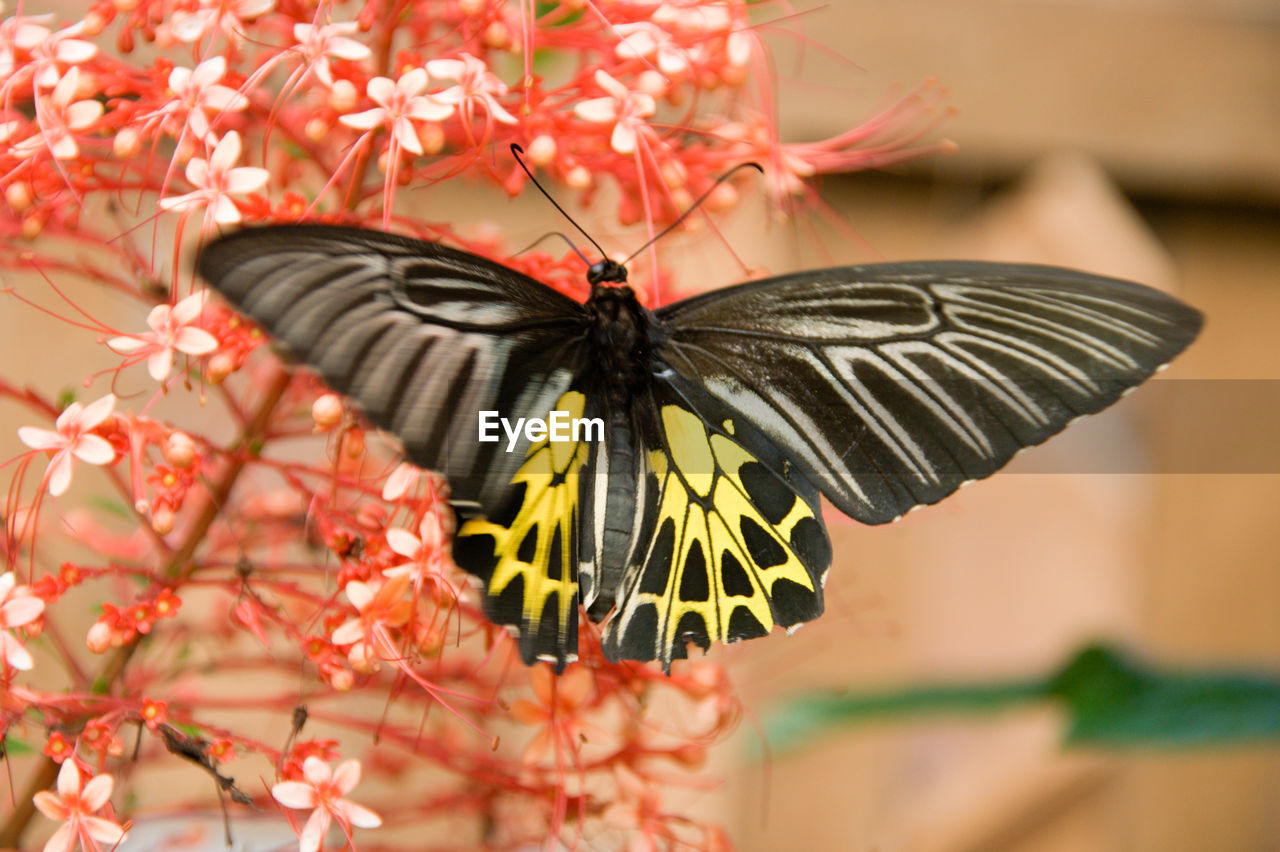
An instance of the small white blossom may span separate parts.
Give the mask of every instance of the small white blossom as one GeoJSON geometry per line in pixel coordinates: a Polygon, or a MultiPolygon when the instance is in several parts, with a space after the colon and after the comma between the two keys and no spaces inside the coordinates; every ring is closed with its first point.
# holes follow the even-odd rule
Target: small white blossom
{"type": "Polygon", "coordinates": [[[512,125],[518,121],[498,103],[495,96],[504,95],[508,92],[508,87],[490,71],[484,61],[467,53],[462,53],[458,59],[440,59],[428,61],[425,68],[433,78],[458,81],[456,85],[439,92],[436,96],[441,102],[457,105],[464,118],[469,122],[473,118],[476,106],[482,106],[495,121],[512,125]]]}
{"type": "Polygon", "coordinates": [[[227,71],[226,57],[216,56],[197,65],[194,69],[178,66],[171,70],[168,80],[168,86],[174,97],[152,115],[166,121],[166,130],[179,137],[188,131],[197,139],[212,144],[216,141],[210,130],[211,118],[222,112],[240,112],[248,106],[248,99],[234,89],[218,84],[227,71]]]}
{"type": "Polygon", "coordinates": [[[82,850],[114,848],[124,840],[127,832],[118,824],[108,819],[92,815],[108,803],[113,787],[113,777],[108,774],[95,775],[85,783],[74,759],[69,758],[62,763],[56,782],[57,793],[42,790],[33,797],[34,806],[46,817],[62,823],[43,847],[43,852],[72,852],[78,845],[82,850]]]}
{"type": "Polygon", "coordinates": [[[443,120],[454,112],[454,107],[431,95],[424,94],[428,83],[428,72],[423,68],[413,68],[395,81],[385,77],[375,77],[367,83],[367,94],[379,106],[356,114],[343,116],[338,120],[346,126],[361,130],[368,130],[381,125],[388,126],[396,143],[417,156],[424,152],[413,122],[443,120]]]}
{"type": "Polygon", "coordinates": [[[350,827],[375,828],[382,824],[380,816],[372,810],[343,798],[359,783],[361,771],[359,760],[345,760],[333,770],[318,757],[308,756],[303,765],[304,781],[285,781],[275,784],[270,791],[277,802],[289,808],[312,811],[299,836],[299,852],[318,852],[331,822],[336,821],[349,832],[350,827]]]}
{"type": "Polygon", "coordinates": [[[214,223],[221,225],[232,224],[241,221],[241,214],[230,196],[247,194],[257,190],[266,184],[269,174],[266,169],[255,167],[234,167],[241,153],[240,137],[236,131],[230,131],[219,141],[208,159],[194,158],[188,162],[185,172],[186,180],[197,188],[193,191],[176,197],[162,198],[159,202],[160,209],[186,211],[207,207],[214,223]]]}
{"type": "Polygon", "coordinates": [[[29,586],[17,586],[14,572],[0,573],[0,657],[9,667],[23,671],[30,670],[34,664],[31,655],[21,643],[9,630],[28,624],[40,616],[45,606],[44,601],[33,594],[29,586]]]}
{"type": "Polygon", "coordinates": [[[146,321],[151,331],[135,335],[116,337],[107,342],[108,347],[120,354],[145,354],[148,361],[148,372],[155,381],[164,381],[172,368],[176,351],[193,356],[206,355],[218,347],[216,337],[204,330],[190,325],[199,318],[207,298],[207,291],[201,291],[185,298],[175,305],[161,304],[152,309],[146,321]]]}
{"type": "Polygon", "coordinates": [[[591,99],[581,102],[575,106],[575,112],[580,118],[595,123],[614,125],[611,137],[611,147],[619,154],[632,154],[636,148],[638,134],[647,128],[646,118],[654,114],[656,107],[655,99],[647,93],[634,92],[603,70],[596,70],[595,79],[598,86],[608,93],[607,97],[591,99]]]}
{"type": "Polygon", "coordinates": [[[48,492],[55,497],[65,493],[71,481],[73,458],[95,465],[109,464],[115,457],[115,451],[107,440],[90,432],[110,418],[116,403],[116,396],[109,394],[86,406],[74,401],[56,418],[54,431],[28,426],[18,428],[19,439],[34,450],[55,451],[46,472],[48,492]]]}
{"type": "Polygon", "coordinates": [[[320,26],[304,23],[294,24],[293,33],[307,64],[326,87],[332,87],[334,81],[329,61],[330,57],[351,61],[364,60],[372,54],[365,44],[345,36],[358,31],[358,24],[354,22],[339,22],[320,26]]]}

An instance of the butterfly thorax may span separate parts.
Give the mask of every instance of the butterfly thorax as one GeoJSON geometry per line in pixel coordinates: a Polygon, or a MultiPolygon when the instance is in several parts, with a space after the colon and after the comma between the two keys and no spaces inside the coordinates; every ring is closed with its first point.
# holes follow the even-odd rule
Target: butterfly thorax
{"type": "Polygon", "coordinates": [[[632,289],[628,285],[610,286],[596,282],[585,306],[589,319],[590,351],[598,361],[591,366],[593,374],[603,380],[607,395],[618,400],[626,397],[641,382],[650,358],[651,337],[658,328],[652,314],[639,303],[632,289]]]}

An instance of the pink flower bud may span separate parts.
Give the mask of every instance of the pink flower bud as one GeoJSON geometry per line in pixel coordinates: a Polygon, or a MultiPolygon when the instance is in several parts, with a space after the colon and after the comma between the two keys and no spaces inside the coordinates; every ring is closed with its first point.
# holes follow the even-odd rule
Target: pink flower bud
{"type": "Polygon", "coordinates": [[[169,436],[163,451],[165,459],[175,467],[184,469],[190,466],[196,455],[196,450],[194,442],[188,434],[181,432],[174,432],[169,436]]]}
{"type": "Polygon", "coordinates": [[[579,165],[569,170],[565,178],[566,183],[571,189],[578,190],[583,190],[588,189],[592,183],[591,172],[583,166],[579,165]]]}
{"type": "Polygon", "coordinates": [[[348,661],[354,671],[363,674],[371,674],[380,670],[381,664],[377,657],[372,653],[372,649],[368,643],[362,641],[354,644],[347,653],[348,661]]]}
{"type": "Polygon", "coordinates": [[[162,502],[155,506],[151,514],[151,525],[154,531],[161,536],[166,535],[173,530],[175,518],[174,510],[166,502],[162,502]]]}
{"type": "Polygon", "coordinates": [[[312,407],[312,414],[316,427],[316,431],[324,431],[338,425],[342,419],[344,408],[342,401],[336,394],[326,393],[316,399],[312,407]]]}
{"type": "Polygon", "coordinates": [[[708,210],[715,211],[723,211],[736,205],[739,195],[737,189],[728,183],[723,183],[712,190],[705,203],[708,210]]]}
{"type": "Polygon", "coordinates": [[[646,70],[640,74],[637,80],[637,86],[639,90],[656,97],[660,96],[667,90],[667,78],[660,72],[653,70],[646,70]]]}
{"type": "Polygon", "coordinates": [[[660,170],[663,179],[667,186],[673,189],[685,186],[687,179],[687,168],[679,161],[673,159],[663,163],[660,170]]]}
{"type": "Polygon", "coordinates": [[[314,117],[307,121],[304,127],[304,134],[312,141],[321,141],[331,132],[331,126],[329,122],[323,118],[319,117],[314,117]]]}
{"type": "Polygon", "coordinates": [[[437,122],[424,122],[418,127],[417,134],[425,154],[436,154],[443,150],[446,140],[445,133],[442,126],[437,122]]]}
{"type": "Polygon", "coordinates": [[[206,369],[206,376],[209,382],[214,385],[220,385],[235,369],[235,362],[231,355],[224,352],[215,353],[209,360],[206,369]]]}
{"type": "Polygon", "coordinates": [[[113,153],[117,158],[126,159],[134,157],[141,148],[141,136],[136,130],[126,127],[117,132],[112,142],[113,153]]]}
{"type": "Polygon", "coordinates": [[[352,671],[344,667],[336,666],[325,673],[325,679],[334,690],[341,692],[349,691],[353,687],[354,681],[354,675],[352,671]]]}
{"type": "Polygon", "coordinates": [[[548,134],[541,134],[533,139],[529,144],[527,151],[528,159],[536,165],[545,167],[554,161],[557,151],[557,144],[554,138],[548,134]]]}
{"type": "Polygon", "coordinates": [[[334,82],[329,94],[329,106],[341,115],[352,111],[358,100],[358,93],[355,86],[350,80],[339,79],[334,82]]]}
{"type": "Polygon", "coordinates": [[[96,654],[104,653],[112,647],[112,631],[109,625],[101,620],[93,624],[86,635],[86,644],[90,651],[96,654]]]}
{"type": "Polygon", "coordinates": [[[5,198],[8,204],[15,210],[23,210],[30,206],[33,200],[32,192],[30,186],[24,181],[19,180],[9,185],[5,191],[5,198]]]}
{"type": "Polygon", "coordinates": [[[483,40],[486,46],[497,49],[502,49],[508,46],[511,40],[509,32],[505,24],[500,21],[494,21],[484,30],[483,40]]]}

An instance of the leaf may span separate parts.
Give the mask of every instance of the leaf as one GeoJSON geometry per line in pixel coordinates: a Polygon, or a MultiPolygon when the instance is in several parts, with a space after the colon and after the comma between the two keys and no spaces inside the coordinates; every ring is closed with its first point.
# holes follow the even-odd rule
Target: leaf
{"type": "Polygon", "coordinates": [[[1043,682],[1035,681],[981,685],[943,685],[912,688],[894,692],[851,694],[812,694],[787,704],[766,722],[766,737],[773,748],[783,750],[801,745],[823,729],[867,721],[913,715],[952,713],[990,713],[1043,697],[1043,682]]]}
{"type": "Polygon", "coordinates": [[[1261,740],[1280,739],[1280,676],[1268,673],[1224,670],[1180,671],[1143,665],[1113,646],[1099,644],[1086,646],[1056,673],[1046,679],[927,686],[876,693],[848,694],[814,693],[789,702],[766,720],[766,737],[775,748],[785,751],[810,743],[831,729],[878,719],[924,714],[993,713],[1022,703],[1052,701],[1063,703],[1068,717],[1065,745],[1117,748],[1173,748],[1191,746],[1222,746],[1261,740]]]}
{"type": "Polygon", "coordinates": [[[6,737],[0,743],[0,756],[7,758],[32,753],[34,749],[22,741],[6,737]]]}
{"type": "Polygon", "coordinates": [[[1255,673],[1224,671],[1176,672],[1143,667],[1108,646],[1089,646],[1049,683],[1049,694],[1067,703],[1071,713],[1066,739],[1068,744],[1119,747],[1221,745],[1280,737],[1280,678],[1255,673]]]}

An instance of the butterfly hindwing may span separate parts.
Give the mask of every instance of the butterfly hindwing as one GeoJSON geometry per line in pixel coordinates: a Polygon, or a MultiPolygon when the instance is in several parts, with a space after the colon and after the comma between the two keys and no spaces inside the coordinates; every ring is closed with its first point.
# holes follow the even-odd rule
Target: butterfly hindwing
{"type": "Polygon", "coordinates": [[[706,649],[712,641],[731,642],[763,635],[776,625],[791,628],[822,613],[822,587],[832,554],[821,516],[817,489],[742,415],[686,384],[682,389],[657,379],[648,398],[634,402],[641,451],[646,455],[649,498],[633,562],[618,593],[618,607],[605,629],[604,651],[610,659],[659,660],[667,667],[673,658],[685,658],[687,641],[706,649]]]}
{"type": "MultiPolygon", "coordinates": [[[[514,627],[523,659],[530,664],[536,659],[549,659],[560,667],[577,657],[579,542],[579,486],[591,446],[584,440],[552,441],[549,433],[546,439],[532,445],[514,477],[500,509],[490,517],[473,517],[462,522],[454,541],[454,562],[478,578],[483,588],[485,613],[494,623],[514,627]]],[[[560,397],[554,408],[573,418],[583,418],[586,400],[581,392],[571,391],[560,397]]]]}

